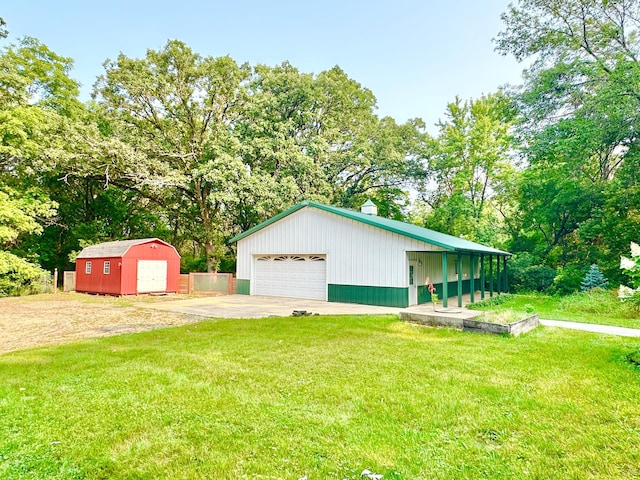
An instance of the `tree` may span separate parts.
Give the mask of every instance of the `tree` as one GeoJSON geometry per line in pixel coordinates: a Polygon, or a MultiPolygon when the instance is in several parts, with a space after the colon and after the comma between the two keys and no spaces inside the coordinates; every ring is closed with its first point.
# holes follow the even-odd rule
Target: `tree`
{"type": "Polygon", "coordinates": [[[640,23],[640,4],[634,0],[521,0],[515,5],[510,5],[509,10],[501,17],[507,28],[497,36],[496,43],[498,51],[504,54],[511,53],[519,60],[537,57],[528,77],[535,85],[544,87],[537,93],[547,94],[548,108],[542,110],[547,112],[563,110],[571,105],[579,106],[589,99],[589,91],[599,86],[614,83],[634,101],[640,101],[640,93],[638,56],[640,45],[638,30],[640,23]],[[555,91],[548,88],[552,83],[555,91]]]}
{"type": "Polygon", "coordinates": [[[39,220],[49,218],[55,215],[57,205],[40,192],[32,189],[25,192],[20,192],[5,186],[0,191],[0,244],[5,250],[16,243],[20,235],[36,233],[41,233],[43,228],[39,220]]]}
{"type": "Polygon", "coordinates": [[[375,97],[337,67],[317,75],[301,73],[287,62],[275,67],[238,65],[229,57],[201,57],[182,42],[171,41],[160,51],[149,50],[144,59],[131,59],[123,55],[105,64],[106,72],[98,81],[95,93],[101,117],[94,135],[85,140],[87,152],[93,149],[93,160],[87,165],[78,165],[75,175],[94,176],[101,171],[106,183],[134,190],[162,207],[168,223],[194,238],[204,251],[208,270],[213,270],[227,250],[225,241],[234,234],[246,229],[302,199],[325,201],[346,205],[359,196],[383,192],[389,199],[400,195],[400,187],[419,171],[419,149],[423,138],[418,121],[399,126],[390,119],[379,119],[374,115],[375,97]]]}
{"type": "MultiPolygon", "coordinates": [[[[39,238],[51,223],[62,223],[55,218],[57,203],[51,199],[46,185],[49,179],[56,176],[56,169],[66,157],[66,151],[72,148],[67,133],[75,115],[82,111],[82,105],[77,101],[78,85],[68,75],[72,65],[71,60],[56,54],[35,39],[27,37],[16,44],[4,48],[0,54],[0,228],[0,243],[3,248],[3,268],[1,274],[5,286],[14,282],[18,291],[42,272],[35,264],[42,263],[41,251],[35,238],[39,238]]],[[[3,287],[5,293],[14,291],[3,287]]]]}
{"type": "Polygon", "coordinates": [[[497,196],[516,174],[510,156],[513,140],[510,130],[514,114],[510,99],[501,93],[481,97],[480,99],[463,102],[458,98],[447,106],[446,120],[439,123],[440,130],[438,138],[432,143],[429,167],[435,181],[422,189],[421,197],[429,206],[425,221],[430,227],[456,235],[462,234],[472,239],[483,240],[482,230],[490,224],[495,224],[496,211],[488,211],[489,202],[499,200],[497,196]]]}
{"type": "Polygon", "coordinates": [[[226,212],[233,211],[238,200],[238,188],[251,188],[251,177],[240,157],[241,146],[234,131],[246,97],[245,83],[250,73],[248,66],[239,66],[229,57],[201,57],[180,41],[169,41],[161,51],[148,50],[145,59],[131,59],[122,54],[116,60],[105,62],[106,73],[98,79],[95,95],[105,113],[105,127],[95,142],[98,160],[95,166],[106,172],[111,180],[142,193],[164,207],[173,216],[181,216],[183,228],[191,232],[205,251],[208,270],[214,270],[230,221],[226,212]]]}
{"type": "Polygon", "coordinates": [[[526,83],[516,98],[520,112],[519,129],[526,169],[520,187],[520,229],[515,244],[522,243],[523,237],[538,238],[543,246],[538,253],[560,264],[579,263],[586,259],[600,263],[610,278],[620,278],[612,258],[620,254],[622,248],[638,231],[637,180],[631,180],[630,171],[637,171],[640,127],[640,3],[628,0],[535,0],[516,2],[502,17],[506,28],[495,38],[498,52],[514,55],[518,60],[535,59],[525,74],[526,83]]]}
{"type": "Polygon", "coordinates": [[[581,289],[583,292],[591,290],[595,288],[599,288],[606,289],[609,283],[596,264],[592,264],[590,267],[581,284],[581,289]]]}
{"type": "Polygon", "coordinates": [[[2,249],[0,253],[0,296],[11,295],[19,293],[25,288],[30,289],[43,272],[38,266],[14,254],[9,251],[22,235],[37,234],[42,232],[41,221],[52,217],[55,213],[55,209],[57,205],[40,192],[32,190],[22,193],[5,186],[0,188],[0,245],[2,249]]]}
{"type": "Polygon", "coordinates": [[[2,17],[0,17],[0,38],[6,38],[8,35],[8,31],[6,27],[6,23],[2,17]]]}
{"type": "Polygon", "coordinates": [[[338,66],[316,75],[302,73],[287,62],[275,67],[257,66],[249,86],[251,102],[247,105],[248,111],[243,123],[242,143],[245,147],[244,157],[253,172],[259,171],[274,178],[280,185],[286,178],[290,187],[287,200],[311,199],[348,207],[358,206],[370,196],[377,198],[390,208],[380,210],[397,212],[394,203],[404,198],[403,186],[424,176],[422,164],[423,146],[427,135],[422,132],[424,124],[418,119],[399,126],[390,118],[379,119],[374,113],[376,100],[371,92],[349,77],[338,66]]]}

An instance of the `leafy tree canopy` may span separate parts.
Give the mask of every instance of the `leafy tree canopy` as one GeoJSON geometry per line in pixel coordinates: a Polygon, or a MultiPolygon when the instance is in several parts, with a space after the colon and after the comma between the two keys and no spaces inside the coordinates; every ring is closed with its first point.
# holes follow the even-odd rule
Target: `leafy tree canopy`
{"type": "Polygon", "coordinates": [[[170,41],[159,51],[149,50],[143,59],[132,59],[122,54],[116,60],[105,62],[105,73],[97,82],[95,94],[101,119],[93,136],[86,140],[87,151],[93,150],[92,161],[80,166],[77,174],[92,175],[101,170],[108,182],[138,191],[165,209],[169,222],[190,233],[204,251],[209,271],[214,269],[226,250],[225,239],[302,199],[308,199],[349,204],[355,196],[384,191],[392,197],[401,195],[400,188],[414,175],[422,175],[420,156],[425,137],[420,120],[397,126],[392,119],[379,119],[374,115],[375,99],[370,91],[351,79],[338,67],[315,75],[302,73],[287,63],[275,67],[239,65],[229,57],[201,57],[182,42],[170,41]]]}
{"type": "Polygon", "coordinates": [[[514,146],[511,128],[515,113],[511,100],[505,94],[499,93],[464,102],[457,98],[447,106],[445,120],[439,123],[440,132],[437,138],[430,143],[429,180],[421,185],[421,198],[429,205],[423,219],[428,227],[456,235],[464,235],[470,239],[485,241],[495,234],[495,225],[506,184],[515,173],[510,151],[514,146]]]}
{"type": "Polygon", "coordinates": [[[523,0],[512,4],[502,17],[505,27],[495,40],[498,52],[514,55],[518,60],[533,59],[532,65],[525,73],[525,84],[516,97],[520,112],[519,133],[525,169],[518,185],[517,197],[519,202],[513,245],[528,245],[537,252],[539,260],[561,265],[574,262],[597,262],[604,267],[608,278],[620,278],[612,259],[621,247],[638,234],[638,192],[637,173],[640,130],[640,4],[634,0],[523,0]]]}

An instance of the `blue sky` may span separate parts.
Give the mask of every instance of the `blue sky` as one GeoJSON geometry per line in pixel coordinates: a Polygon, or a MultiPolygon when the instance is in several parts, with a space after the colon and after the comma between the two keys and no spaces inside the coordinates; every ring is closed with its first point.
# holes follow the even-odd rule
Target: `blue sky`
{"type": "Polygon", "coordinates": [[[75,65],[72,76],[83,84],[81,97],[88,100],[95,78],[103,72],[102,62],[122,52],[131,57],[142,57],[148,48],[159,49],[170,39],[180,39],[202,55],[229,55],[239,62],[274,64],[287,60],[304,72],[319,72],[338,65],[352,78],[373,91],[378,101],[378,115],[394,117],[400,123],[417,116],[426,120],[430,132],[435,133],[434,124],[443,116],[446,105],[457,95],[465,99],[496,91],[502,84],[520,84],[522,67],[511,57],[503,57],[495,52],[491,40],[503,28],[499,16],[507,7],[509,0],[424,0],[362,1],[358,0],[292,1],[194,1],[137,1],[113,0],[108,2],[57,0],[14,0],[0,7],[0,14],[7,22],[10,35],[0,46],[26,35],[36,37],[59,54],[74,58],[75,65]]]}

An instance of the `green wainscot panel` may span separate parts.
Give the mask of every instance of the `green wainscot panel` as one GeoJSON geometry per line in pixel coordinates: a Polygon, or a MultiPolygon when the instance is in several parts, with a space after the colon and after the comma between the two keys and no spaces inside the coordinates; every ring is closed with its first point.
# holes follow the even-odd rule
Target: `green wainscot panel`
{"type": "MultiPolygon", "coordinates": [[[[431,294],[428,289],[428,285],[419,285],[417,288],[418,297],[417,299],[417,303],[420,304],[427,303],[431,302],[431,294]]],[[[437,290],[437,285],[433,285],[436,287],[436,292],[437,290]]],[[[437,284],[440,285],[441,287],[441,284],[437,284]]]]}
{"type": "Polygon", "coordinates": [[[408,288],[367,286],[328,284],[328,302],[335,302],[352,303],[383,306],[398,307],[403,308],[408,307],[408,288]]]}
{"type": "Polygon", "coordinates": [[[237,294],[248,295],[250,294],[250,280],[246,279],[237,279],[236,290],[237,290],[237,294]]]}

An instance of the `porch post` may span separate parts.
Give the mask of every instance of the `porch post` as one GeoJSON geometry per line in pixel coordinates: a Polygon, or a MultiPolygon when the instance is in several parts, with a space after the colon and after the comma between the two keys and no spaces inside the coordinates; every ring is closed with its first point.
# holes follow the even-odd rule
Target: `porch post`
{"type": "Polygon", "coordinates": [[[500,256],[496,256],[497,263],[496,267],[497,271],[496,276],[497,279],[496,292],[499,295],[501,292],[502,282],[500,264],[500,256]]]}
{"type": "Polygon", "coordinates": [[[473,253],[470,253],[470,301],[472,304],[475,300],[475,258],[473,253]]]}
{"type": "Polygon", "coordinates": [[[484,300],[485,296],[485,269],[484,258],[484,254],[481,254],[480,259],[480,270],[481,300],[484,300]]]}
{"type": "Polygon", "coordinates": [[[457,255],[457,289],[458,307],[462,307],[462,253],[459,252],[457,255]]]}
{"type": "Polygon", "coordinates": [[[443,307],[446,308],[448,307],[448,272],[447,251],[442,252],[442,297],[443,307]]]}
{"type": "Polygon", "coordinates": [[[494,291],[493,274],[493,255],[489,255],[489,278],[490,294],[490,298],[494,297],[493,296],[494,291]]]}
{"type": "Polygon", "coordinates": [[[504,255],[503,260],[504,288],[504,292],[507,293],[508,291],[508,280],[507,261],[507,257],[505,256],[504,255]]]}

